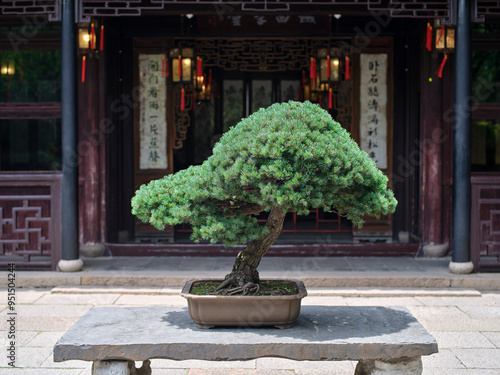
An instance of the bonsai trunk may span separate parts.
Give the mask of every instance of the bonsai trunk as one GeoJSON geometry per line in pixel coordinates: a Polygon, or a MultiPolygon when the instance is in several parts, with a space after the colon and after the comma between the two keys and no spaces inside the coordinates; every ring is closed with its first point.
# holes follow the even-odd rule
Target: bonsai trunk
{"type": "Polygon", "coordinates": [[[277,239],[281,233],[286,212],[282,207],[278,206],[271,209],[266,225],[268,232],[263,238],[252,241],[238,254],[234,264],[232,272],[225,277],[225,281],[219,286],[219,290],[226,287],[231,286],[235,287],[234,292],[242,292],[246,293],[251,288],[259,288],[255,286],[260,282],[259,274],[257,268],[262,258],[271,246],[277,239]]]}

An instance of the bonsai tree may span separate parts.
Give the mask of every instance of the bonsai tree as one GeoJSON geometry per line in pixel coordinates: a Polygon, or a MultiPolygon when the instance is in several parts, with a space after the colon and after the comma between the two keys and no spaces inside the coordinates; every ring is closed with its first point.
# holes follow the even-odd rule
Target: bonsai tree
{"type": "Polygon", "coordinates": [[[333,211],[350,219],[354,225],[362,226],[364,216],[377,216],[394,212],[397,202],[388,186],[388,180],[366,153],[360,149],[349,133],[324,110],[311,102],[278,103],[256,112],[230,129],[213,148],[213,154],[202,164],[188,168],[141,186],[132,200],[132,213],[142,220],[162,230],[166,225],[189,223],[193,229],[192,238],[196,241],[208,239],[213,243],[222,241],[225,246],[248,244],[237,256],[232,270],[218,289],[229,288],[234,293],[258,290],[259,276],[257,268],[263,256],[280,235],[286,213],[290,211],[305,215],[315,208],[333,211]],[[265,226],[259,225],[255,216],[264,211],[270,212],[265,226]]]}

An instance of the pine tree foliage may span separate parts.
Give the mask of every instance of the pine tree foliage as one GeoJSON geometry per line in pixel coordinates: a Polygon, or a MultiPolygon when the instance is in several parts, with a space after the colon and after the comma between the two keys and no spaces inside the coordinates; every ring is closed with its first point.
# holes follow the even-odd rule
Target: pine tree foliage
{"type": "Polygon", "coordinates": [[[254,215],[277,206],[301,214],[308,214],[308,210],[317,208],[336,212],[347,217],[356,225],[362,225],[364,216],[378,216],[394,212],[397,202],[388,186],[388,180],[366,153],[360,149],[349,133],[324,110],[312,102],[291,102],[279,103],[258,111],[231,128],[214,147],[212,155],[201,165],[193,166],[142,186],[132,200],[132,213],[161,230],[167,225],[190,223],[193,229],[192,239],[196,240],[207,239],[214,243],[221,240],[226,246],[245,243],[260,238],[266,234],[266,229],[258,224],[254,215]]]}

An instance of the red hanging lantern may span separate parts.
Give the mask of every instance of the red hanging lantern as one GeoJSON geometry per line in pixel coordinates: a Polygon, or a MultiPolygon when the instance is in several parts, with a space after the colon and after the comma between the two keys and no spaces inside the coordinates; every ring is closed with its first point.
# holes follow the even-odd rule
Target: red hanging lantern
{"type": "Polygon", "coordinates": [[[429,21],[427,24],[426,45],[426,49],[429,51],[433,50],[432,49],[432,27],[429,21]]]}
{"type": "Polygon", "coordinates": [[[329,94],[328,105],[328,109],[332,109],[333,107],[333,97],[332,88],[329,88],[329,94]]]}
{"type": "Polygon", "coordinates": [[[443,70],[447,60],[447,54],[445,54],[443,59],[440,65],[440,67],[438,71],[438,77],[441,78],[442,78],[442,76],[443,70]]]}
{"type": "Polygon", "coordinates": [[[346,55],[345,62],[345,78],[346,80],[350,80],[351,79],[350,66],[350,58],[347,56],[346,55]]]}

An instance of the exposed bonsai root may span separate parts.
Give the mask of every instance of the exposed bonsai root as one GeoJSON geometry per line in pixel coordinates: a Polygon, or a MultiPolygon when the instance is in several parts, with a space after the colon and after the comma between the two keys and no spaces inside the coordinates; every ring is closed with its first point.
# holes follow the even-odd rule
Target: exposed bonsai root
{"type": "Polygon", "coordinates": [[[235,281],[235,277],[233,276],[234,277],[228,278],[223,282],[215,289],[215,293],[218,294],[220,294],[224,288],[225,288],[229,286],[235,281]]]}
{"type": "Polygon", "coordinates": [[[225,281],[220,284],[215,290],[216,294],[230,295],[234,295],[239,294],[245,295],[249,293],[257,293],[260,289],[259,284],[251,281],[243,281],[243,279],[235,275],[231,276],[229,274],[225,281]]]}
{"type": "Polygon", "coordinates": [[[256,283],[249,282],[243,286],[227,290],[225,294],[227,295],[231,295],[240,294],[245,295],[249,293],[257,293],[261,289],[260,288],[259,284],[254,284],[256,283]]]}

